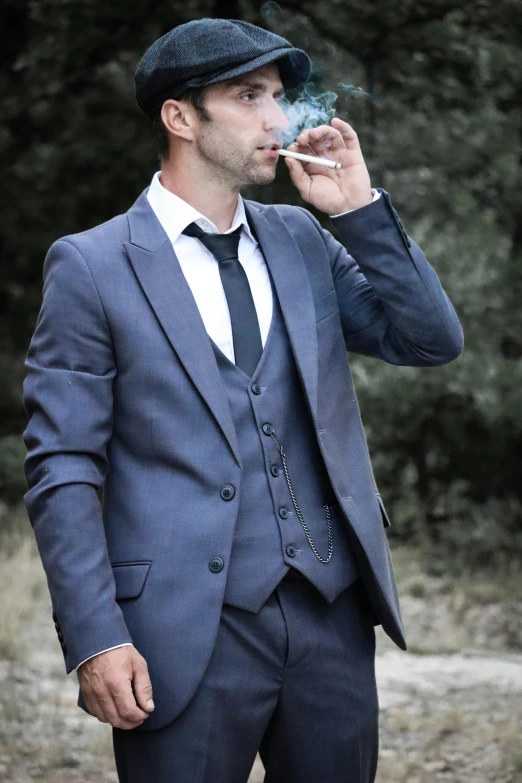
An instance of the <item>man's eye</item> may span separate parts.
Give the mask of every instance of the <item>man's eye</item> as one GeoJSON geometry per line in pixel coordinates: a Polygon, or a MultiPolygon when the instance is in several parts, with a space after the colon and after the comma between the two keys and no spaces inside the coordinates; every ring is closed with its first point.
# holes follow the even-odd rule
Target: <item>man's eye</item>
{"type": "Polygon", "coordinates": [[[243,98],[247,98],[251,96],[256,97],[256,93],[252,92],[251,92],[247,94],[245,94],[241,97],[243,98]]]}

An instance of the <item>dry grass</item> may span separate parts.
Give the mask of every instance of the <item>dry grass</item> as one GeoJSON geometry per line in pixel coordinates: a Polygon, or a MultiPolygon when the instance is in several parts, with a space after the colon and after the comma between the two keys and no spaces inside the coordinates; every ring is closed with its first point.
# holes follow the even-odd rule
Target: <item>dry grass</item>
{"type": "Polygon", "coordinates": [[[461,571],[457,573],[450,568],[445,569],[442,563],[436,575],[430,574],[430,559],[418,549],[402,545],[392,545],[392,552],[394,569],[400,586],[400,595],[407,594],[417,598],[424,598],[436,593],[440,595],[447,595],[451,597],[453,606],[456,610],[463,611],[478,604],[483,605],[508,601],[515,596],[520,595],[520,581],[521,565],[515,559],[510,566],[502,569],[492,569],[461,571]]]}
{"type": "Polygon", "coordinates": [[[389,707],[381,716],[381,743],[377,783],[431,783],[436,781],[472,783],[485,781],[499,783],[520,783],[522,768],[520,697],[500,694],[493,696],[483,687],[472,692],[465,690],[447,694],[439,699],[424,695],[424,699],[418,698],[406,706],[389,707]]]}
{"type": "Polygon", "coordinates": [[[434,783],[434,778],[423,766],[421,762],[411,760],[406,752],[399,750],[391,750],[388,749],[380,751],[378,772],[376,780],[376,783],[434,783]]]}
{"type": "Polygon", "coordinates": [[[11,660],[19,658],[26,652],[23,642],[24,629],[34,615],[35,600],[40,599],[47,589],[45,575],[31,530],[22,532],[14,528],[8,533],[4,533],[0,540],[0,594],[2,598],[0,605],[0,658],[11,660]]]}
{"type": "Polygon", "coordinates": [[[522,768],[521,719],[511,716],[495,725],[485,738],[486,741],[493,742],[502,748],[503,762],[503,766],[505,770],[512,770],[517,777],[513,780],[518,781],[522,781],[522,768]]]}
{"type": "Polygon", "coordinates": [[[443,564],[439,563],[436,575],[430,572],[430,561],[419,551],[406,546],[392,546],[393,563],[399,587],[409,651],[414,654],[439,654],[457,652],[465,648],[485,649],[490,651],[522,653],[522,602],[520,598],[520,564],[516,562],[502,570],[462,571],[457,573],[449,567],[445,571],[443,564]]]}

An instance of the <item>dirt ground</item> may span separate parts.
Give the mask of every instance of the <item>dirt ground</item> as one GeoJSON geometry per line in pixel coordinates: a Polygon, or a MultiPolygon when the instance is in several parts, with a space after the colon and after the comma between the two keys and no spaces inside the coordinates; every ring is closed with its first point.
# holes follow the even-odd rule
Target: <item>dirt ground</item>
{"type": "MultiPolygon", "coordinates": [[[[380,757],[377,783],[522,783],[522,597],[513,591],[520,581],[503,578],[499,583],[477,578],[470,589],[469,581],[427,576],[415,553],[402,549],[394,552],[409,651],[399,651],[377,627],[378,653],[376,664],[380,705],[380,757]]],[[[65,675],[63,660],[51,618],[51,606],[39,560],[31,548],[32,610],[18,633],[15,651],[0,659],[0,781],[59,783],[118,783],[113,760],[110,727],[85,714],[77,705],[77,675],[65,675]]],[[[264,770],[258,758],[249,783],[262,783],[264,770]]]]}

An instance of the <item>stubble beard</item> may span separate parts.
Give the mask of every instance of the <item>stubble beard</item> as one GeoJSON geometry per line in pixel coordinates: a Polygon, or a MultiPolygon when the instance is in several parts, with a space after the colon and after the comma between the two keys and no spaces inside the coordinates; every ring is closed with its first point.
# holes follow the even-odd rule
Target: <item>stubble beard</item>
{"type": "Polygon", "coordinates": [[[217,181],[235,189],[248,185],[268,185],[274,181],[276,173],[276,167],[274,159],[270,158],[264,163],[261,162],[260,153],[256,150],[243,151],[239,144],[237,139],[223,136],[219,138],[215,133],[207,133],[203,131],[196,140],[196,145],[200,157],[208,163],[209,167],[217,181]]]}

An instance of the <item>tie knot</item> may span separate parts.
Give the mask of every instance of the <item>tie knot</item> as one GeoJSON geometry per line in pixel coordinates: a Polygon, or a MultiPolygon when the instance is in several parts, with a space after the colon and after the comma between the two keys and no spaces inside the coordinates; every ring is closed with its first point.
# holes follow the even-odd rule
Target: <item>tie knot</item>
{"type": "Polygon", "coordinates": [[[214,256],[219,263],[234,258],[238,259],[238,249],[241,230],[241,225],[236,230],[229,234],[212,234],[206,232],[193,222],[183,230],[182,234],[198,238],[214,256]]]}

